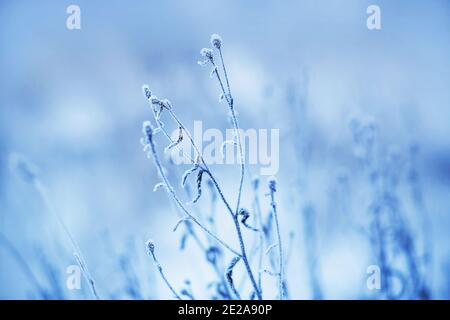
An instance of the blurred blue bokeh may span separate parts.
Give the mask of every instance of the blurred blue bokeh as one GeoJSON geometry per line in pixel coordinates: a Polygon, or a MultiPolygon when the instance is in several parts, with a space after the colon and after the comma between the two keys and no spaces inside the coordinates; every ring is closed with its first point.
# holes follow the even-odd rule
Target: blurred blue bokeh
{"type": "MultiPolygon", "coordinates": [[[[218,102],[219,89],[206,70],[198,66],[199,50],[208,45],[211,33],[221,34],[240,125],[244,128],[280,128],[280,169],[277,175],[280,218],[285,242],[294,233],[291,258],[286,273],[292,298],[377,298],[366,287],[366,267],[376,263],[367,234],[370,224],[371,187],[361,163],[355,156],[350,120],[373,118],[377,128],[378,157],[384,158],[394,147],[401,160],[395,165],[400,181],[397,195],[403,217],[416,244],[418,257],[428,250],[431,257],[430,268],[423,270],[433,298],[450,298],[450,218],[449,214],[450,196],[450,5],[449,1],[374,1],[382,9],[382,30],[370,32],[366,26],[366,9],[373,1],[191,1],[22,1],[2,0],[0,8],[0,299],[43,298],[36,287],[46,288],[50,298],[64,299],[91,298],[87,284],[83,282],[82,291],[66,289],[66,267],[76,263],[69,242],[36,189],[18,176],[10,161],[21,154],[36,167],[36,173],[48,192],[52,207],[64,220],[79,245],[103,299],[171,298],[145,251],[144,243],[149,237],[155,241],[161,262],[174,285],[180,289],[188,278],[197,297],[208,298],[207,281],[215,276],[203,261],[202,253],[190,242],[185,251],[179,251],[180,233],[171,231],[178,219],[172,203],[161,191],[151,192],[158,179],[153,163],[145,157],[140,142],[142,122],[152,116],[140,88],[146,82],[157,96],[170,98],[179,117],[191,128],[195,120],[202,120],[205,127],[222,129],[229,128],[226,106],[218,102]],[[411,146],[419,149],[414,164],[424,201],[418,207],[410,193],[411,146]],[[74,3],[81,7],[81,30],[66,29],[66,7],[74,3]],[[423,228],[424,211],[429,218],[430,229],[423,228]],[[308,214],[313,216],[314,233],[308,225],[308,214]],[[320,282],[320,296],[312,282],[320,282]]],[[[226,193],[234,201],[239,173],[238,167],[215,166],[226,193]]],[[[221,232],[232,240],[231,227],[224,217],[221,232]]],[[[249,207],[253,197],[246,186],[242,203],[249,207]]],[[[264,212],[269,211],[268,199],[263,197],[264,212]]],[[[206,200],[200,207],[209,208],[206,200]]]]}

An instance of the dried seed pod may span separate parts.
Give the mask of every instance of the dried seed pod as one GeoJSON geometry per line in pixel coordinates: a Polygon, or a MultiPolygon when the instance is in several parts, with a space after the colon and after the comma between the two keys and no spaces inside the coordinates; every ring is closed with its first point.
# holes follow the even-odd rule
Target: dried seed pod
{"type": "Polygon", "coordinates": [[[256,232],[259,231],[258,229],[249,225],[248,225],[247,221],[250,216],[250,214],[247,209],[241,208],[238,213],[238,215],[242,216],[241,223],[247,228],[256,232]]]}
{"type": "Polygon", "coordinates": [[[195,163],[194,166],[189,169],[185,171],[182,177],[181,183],[181,187],[183,187],[184,189],[188,176],[193,173],[199,168],[199,164],[197,163],[195,163]]]}
{"type": "Polygon", "coordinates": [[[179,132],[177,140],[173,141],[172,143],[165,148],[165,152],[169,151],[171,149],[181,143],[183,139],[183,131],[182,127],[179,127],[179,132]]]}
{"type": "Polygon", "coordinates": [[[197,195],[195,199],[193,199],[191,203],[194,204],[200,199],[202,192],[201,186],[204,170],[199,170],[197,177],[197,195]]]}
{"type": "Polygon", "coordinates": [[[236,296],[239,300],[240,299],[240,295],[235,286],[234,283],[232,275],[233,274],[233,270],[237,263],[240,261],[241,257],[237,256],[235,256],[230,263],[227,268],[225,276],[228,284],[230,288],[236,296]]]}

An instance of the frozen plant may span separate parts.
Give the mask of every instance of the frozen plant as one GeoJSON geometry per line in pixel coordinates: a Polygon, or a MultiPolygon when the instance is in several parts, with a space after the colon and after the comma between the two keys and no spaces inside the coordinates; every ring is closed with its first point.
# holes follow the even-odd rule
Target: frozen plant
{"type": "MultiPolygon", "coordinates": [[[[269,232],[264,229],[260,211],[255,215],[260,227],[255,227],[248,221],[251,216],[249,210],[242,207],[241,202],[246,169],[240,131],[227,71],[223,56],[223,40],[218,34],[212,34],[211,39],[212,48],[204,48],[199,52],[204,59],[198,63],[203,66],[209,65],[212,69],[210,75],[218,81],[220,92],[220,101],[226,101],[234,131],[234,140],[227,143],[237,146],[240,168],[236,205],[232,206],[231,202],[226,198],[220,185],[219,181],[204,159],[191,134],[176,114],[172,105],[167,99],[160,99],[155,96],[147,85],[143,85],[143,93],[152,108],[154,124],[149,121],[143,122],[143,132],[144,136],[141,141],[150,159],[152,157],[161,181],[155,186],[155,190],[164,189],[173,201],[182,215],[174,230],[181,224],[185,225],[190,235],[197,237],[192,226],[197,226],[208,236],[211,242],[205,253],[208,260],[220,276],[218,282],[217,297],[243,299],[241,290],[234,280],[233,270],[238,263],[242,262],[245,268],[246,274],[244,278],[250,281],[252,289],[250,298],[263,299],[261,280],[262,262],[262,253],[264,249],[263,236],[269,232]],[[164,151],[179,147],[181,142],[186,139],[189,144],[194,148],[195,154],[193,158],[183,153],[193,166],[181,176],[181,187],[189,189],[188,179],[191,175],[196,177],[195,189],[196,193],[189,205],[183,203],[169,179],[157,152],[155,139],[158,134],[165,136],[169,142],[164,151]],[[239,250],[234,248],[220,237],[214,225],[214,216],[207,219],[200,215],[192,212],[203,193],[203,182],[206,178],[212,197],[213,206],[217,198],[223,203],[233,223],[239,245],[239,250]],[[249,253],[248,246],[243,237],[242,227],[260,235],[259,245],[249,253]],[[174,121],[179,131],[177,139],[172,139],[162,120],[162,113],[169,115],[170,119],[174,121]],[[226,268],[217,260],[222,254],[223,249],[234,255],[226,268]],[[260,252],[258,262],[259,269],[257,278],[251,266],[251,259],[254,255],[253,252],[260,252]]],[[[276,272],[268,272],[278,278],[279,298],[283,300],[286,285],[283,272],[284,260],[277,209],[275,200],[276,182],[272,178],[269,182],[269,195],[271,199],[271,214],[274,218],[277,238],[276,246],[278,250],[278,266],[276,272]]],[[[169,283],[154,253],[154,244],[150,253],[157,265],[161,276],[176,298],[182,298],[169,283]]],[[[184,289],[185,295],[189,298],[193,298],[192,294],[184,289]]],[[[196,238],[199,247],[203,247],[200,241],[196,238]]],[[[259,201],[256,195],[254,201],[259,201]]]]}

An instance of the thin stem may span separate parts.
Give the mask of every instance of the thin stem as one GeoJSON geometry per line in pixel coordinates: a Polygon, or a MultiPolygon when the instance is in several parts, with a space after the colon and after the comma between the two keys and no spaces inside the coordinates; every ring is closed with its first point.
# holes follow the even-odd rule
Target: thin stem
{"type": "MultiPolygon", "coordinates": [[[[259,180],[255,180],[250,167],[246,163],[246,172],[248,179],[251,183],[253,192],[253,201],[252,206],[253,210],[256,214],[256,222],[258,231],[256,235],[258,242],[254,247],[250,253],[249,258],[250,263],[253,259],[254,255],[258,254],[258,278],[257,282],[262,296],[263,295],[262,284],[262,275],[263,271],[262,267],[264,252],[264,241],[263,222],[262,215],[258,193],[259,184],[259,180]]],[[[240,285],[242,287],[245,282],[246,278],[244,278],[240,285]]]]}
{"type": "Polygon", "coordinates": [[[271,205],[273,212],[275,221],[277,236],[278,243],[279,261],[279,270],[278,274],[279,286],[279,294],[280,300],[283,300],[284,295],[283,284],[283,263],[282,246],[280,230],[277,212],[277,208],[274,195],[275,194],[275,190],[271,188],[270,193],[271,201],[271,205]]]}
{"type": "MultiPolygon", "coordinates": [[[[154,119],[160,129],[171,143],[173,143],[174,142],[171,137],[170,135],[165,128],[164,128],[160,119],[158,119],[156,112],[153,106],[153,104],[151,107],[153,111],[154,119]]],[[[189,159],[192,164],[195,163],[195,160],[189,155],[186,156],[184,152],[182,153],[184,157],[189,159]]],[[[188,133],[185,127],[183,126],[182,125],[182,129],[186,132],[188,133]]],[[[179,145],[175,145],[175,149],[176,147],[179,151],[180,146],[179,145]]],[[[181,126],[179,122],[177,121],[180,126],[181,126]]]]}
{"type": "MultiPolygon", "coordinates": [[[[184,222],[186,228],[189,235],[193,237],[194,240],[197,244],[201,251],[205,251],[206,249],[205,245],[203,244],[201,240],[196,233],[192,226],[191,222],[187,220],[187,221],[184,222]]],[[[182,219],[184,214],[179,207],[172,202],[170,202],[171,204],[178,213],[179,217],[182,219]]]]}
{"type": "Polygon", "coordinates": [[[221,78],[218,72],[217,66],[212,58],[210,61],[214,69],[214,72],[221,88],[223,94],[228,104],[232,103],[231,102],[231,96],[226,92],[221,78]]]}
{"type": "Polygon", "coordinates": [[[256,212],[258,229],[259,229],[258,235],[259,237],[259,242],[258,269],[258,285],[261,291],[261,296],[262,294],[262,265],[264,250],[264,243],[263,224],[261,211],[257,187],[254,187],[254,207],[256,212]]]}
{"type": "Polygon", "coordinates": [[[240,246],[242,252],[241,257],[243,261],[248,274],[250,278],[252,284],[254,288],[256,294],[259,300],[262,300],[262,296],[254,277],[254,276],[249,263],[246,252],[243,238],[238,217],[238,215],[234,215],[234,219],[233,219],[236,229],[240,246]]]}
{"type": "Polygon", "coordinates": [[[154,252],[154,250],[153,249],[150,253],[159,272],[163,280],[169,289],[178,300],[183,300],[178,294],[173,287],[169,282],[164,273],[162,267],[159,262],[154,252]]]}
{"type": "MultiPolygon", "coordinates": [[[[258,252],[261,252],[259,242],[253,245],[248,255],[249,263],[251,264],[255,257],[258,252]]],[[[240,282],[238,287],[240,292],[243,289],[246,282],[248,280],[247,277],[243,277],[240,282]]],[[[257,283],[261,293],[262,295],[262,290],[260,282],[258,277],[257,283]]],[[[259,271],[258,274],[259,276],[259,271]]]]}
{"type": "Polygon", "coordinates": [[[192,145],[199,156],[204,167],[205,172],[206,172],[212,181],[226,207],[230,213],[232,215],[233,215],[233,211],[229,203],[225,198],[223,193],[218,183],[207,164],[206,163],[200,151],[194,141],[191,134],[190,133],[172,110],[169,110],[169,112],[172,117],[183,130],[188,138],[191,144],[192,145]]]}
{"type": "MultiPolygon", "coordinates": [[[[217,259],[213,261],[208,261],[210,260],[206,259],[216,273],[221,282],[224,284],[224,287],[228,296],[230,296],[230,294],[228,286],[226,285],[226,281],[222,271],[221,270],[220,262],[217,259]]],[[[192,236],[200,249],[202,251],[205,253],[207,252],[207,249],[200,239],[195,231],[192,227],[192,223],[190,221],[186,221],[185,223],[189,234],[192,236]]],[[[214,234],[216,231],[213,227],[215,226],[211,224],[211,230],[214,234]]],[[[214,211],[214,206],[215,200],[212,200],[212,206],[211,210],[214,211]]],[[[191,197],[191,195],[187,188],[185,189],[188,196],[191,197]]],[[[177,206],[176,208],[179,212],[180,209],[177,206]]],[[[214,241],[213,238],[212,241],[214,241]]],[[[210,245],[212,245],[211,242],[210,245]]]]}
{"type": "Polygon", "coordinates": [[[235,257],[228,266],[225,274],[227,282],[227,286],[229,286],[231,291],[232,291],[238,300],[241,300],[241,296],[240,296],[239,292],[235,286],[233,278],[233,269],[239,261],[240,259],[240,257],[235,257]]]}
{"type": "MultiPolygon", "coordinates": [[[[224,246],[238,256],[242,258],[245,266],[250,278],[256,294],[260,300],[262,298],[261,293],[253,275],[247,256],[244,242],[238,218],[238,212],[239,212],[245,172],[245,166],[242,145],[240,137],[239,128],[235,112],[233,106],[233,100],[225,67],[223,60],[222,53],[220,53],[222,65],[227,83],[228,95],[225,89],[213,59],[211,57],[209,61],[213,64],[214,70],[231,112],[235,134],[238,141],[241,165],[241,170],[236,209],[234,212],[229,203],[225,198],[223,193],[218,183],[202,156],[191,135],[172,110],[171,107],[166,108],[173,119],[177,122],[179,126],[186,134],[191,144],[197,153],[201,161],[204,170],[208,175],[213,183],[226,207],[233,218],[241,250],[241,254],[239,254],[225,243],[187,211],[178,198],[175,192],[169,182],[163,170],[155,149],[152,139],[152,132],[147,132],[147,134],[152,154],[160,175],[166,185],[167,192],[171,194],[178,206],[198,225],[206,232],[224,246]]],[[[155,119],[157,120],[155,111],[155,119]]],[[[164,133],[168,136],[166,132],[164,133]]]]}
{"type": "Polygon", "coordinates": [[[214,176],[209,169],[210,168],[206,168],[205,172],[210,178],[219,194],[226,207],[231,215],[232,216],[234,216],[234,213],[229,203],[225,198],[223,193],[217,181],[214,176]]]}
{"type": "MultiPolygon", "coordinates": [[[[239,210],[242,191],[243,186],[243,182],[245,171],[245,164],[243,156],[243,152],[238,123],[237,120],[234,108],[234,103],[231,94],[230,89],[228,93],[226,92],[221,78],[218,72],[217,66],[212,58],[210,61],[214,68],[216,76],[221,88],[222,92],[224,95],[228,104],[231,114],[235,135],[237,139],[241,168],[240,179],[236,209],[235,214],[237,214],[239,210]]],[[[222,54],[221,59],[223,66],[224,70],[226,70],[223,61],[222,54]]],[[[228,88],[229,90],[229,83],[228,88]]]]}
{"type": "Polygon", "coordinates": [[[218,49],[220,57],[223,70],[226,82],[229,95],[231,96],[231,91],[227,74],[226,68],[225,66],[223,57],[221,47],[218,48],[220,49],[218,49]]]}
{"type": "MultiPolygon", "coordinates": [[[[239,192],[236,213],[234,213],[229,203],[225,198],[221,189],[217,181],[204,160],[190,133],[176,115],[171,108],[168,109],[169,113],[179,126],[183,129],[191,144],[194,148],[199,156],[206,172],[210,178],[231,215],[233,219],[238,237],[241,251],[240,254],[229,246],[222,240],[205,227],[186,210],[176,195],[163,171],[152,140],[152,134],[148,135],[149,140],[156,166],[157,166],[161,176],[165,183],[169,192],[180,207],[190,218],[206,232],[224,246],[238,256],[242,258],[243,261],[250,278],[255,291],[260,301],[262,298],[260,291],[256,282],[249,263],[248,260],[241,230],[237,215],[239,208],[240,196],[242,192],[243,179],[244,175],[244,164],[242,154],[242,147],[239,142],[241,157],[241,175],[239,192]]],[[[236,129],[237,123],[234,112],[233,110],[235,129],[236,129]]],[[[239,132],[237,130],[238,138],[240,142],[239,132]]],[[[219,79],[220,78],[217,72],[216,73],[219,79]]]]}
{"type": "Polygon", "coordinates": [[[245,172],[245,165],[243,155],[242,145],[237,120],[234,109],[233,105],[233,101],[231,97],[231,103],[229,104],[233,122],[235,133],[238,141],[238,145],[240,156],[241,167],[240,180],[238,192],[238,196],[236,208],[236,215],[239,211],[240,207],[240,202],[242,193],[244,176],[245,172]]]}
{"type": "Polygon", "coordinates": [[[158,171],[161,178],[165,184],[167,192],[171,195],[177,204],[180,208],[189,218],[209,235],[226,248],[233,253],[239,256],[241,255],[238,252],[229,246],[226,242],[221,239],[206,227],[199,221],[187,210],[179,199],[169,181],[163,169],[156,151],[155,145],[153,139],[153,133],[147,133],[148,140],[153,158],[158,171]]]}
{"type": "MultiPolygon", "coordinates": [[[[234,129],[237,140],[240,158],[241,166],[240,179],[237,199],[236,210],[233,216],[233,221],[234,221],[241,249],[242,255],[242,259],[253,286],[258,299],[262,299],[261,293],[259,288],[257,284],[249,263],[245,248],[245,246],[240,226],[238,219],[238,214],[240,206],[240,202],[242,193],[243,183],[245,172],[245,163],[243,157],[243,153],[241,140],[239,130],[239,128],[233,104],[233,98],[232,98],[227,75],[226,78],[228,89],[228,95],[225,89],[223,83],[220,76],[218,72],[217,66],[211,57],[210,61],[214,68],[216,76],[220,85],[222,92],[224,95],[228,104],[231,114],[234,129]]],[[[222,65],[224,70],[226,71],[221,51],[220,52],[222,65]]]]}

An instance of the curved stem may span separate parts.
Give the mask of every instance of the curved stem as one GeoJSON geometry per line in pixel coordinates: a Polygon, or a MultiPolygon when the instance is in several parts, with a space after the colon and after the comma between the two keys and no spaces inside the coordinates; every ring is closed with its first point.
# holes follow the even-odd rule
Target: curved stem
{"type": "MultiPolygon", "coordinates": [[[[227,81],[228,89],[228,93],[226,92],[221,78],[218,72],[217,66],[212,58],[210,61],[213,66],[215,71],[216,77],[220,85],[222,92],[225,97],[229,107],[233,124],[233,127],[237,141],[239,152],[240,162],[241,166],[240,181],[239,185],[236,209],[235,214],[237,214],[239,210],[242,191],[243,185],[243,181],[245,173],[245,165],[241,140],[239,130],[239,128],[234,108],[234,104],[230,89],[229,90],[228,78],[227,81]]],[[[224,70],[226,70],[224,64],[221,52],[220,50],[222,64],[224,70]]]]}
{"type": "Polygon", "coordinates": [[[226,68],[225,66],[223,57],[221,47],[218,48],[220,49],[218,49],[220,57],[223,70],[226,82],[229,95],[231,96],[231,91],[230,87],[227,73],[226,68]]]}
{"type": "Polygon", "coordinates": [[[169,110],[169,112],[172,117],[183,130],[188,138],[191,144],[194,148],[197,153],[200,157],[202,163],[204,167],[205,171],[211,179],[214,185],[226,207],[230,213],[232,215],[233,215],[233,211],[228,201],[226,200],[224,195],[217,181],[212,173],[210,169],[204,160],[202,155],[200,151],[194,141],[191,134],[190,133],[172,110],[169,110]]]}
{"type": "Polygon", "coordinates": [[[233,253],[240,256],[240,254],[206,227],[187,210],[181,202],[176,194],[167,177],[163,169],[156,151],[155,145],[153,139],[152,133],[147,134],[148,140],[151,150],[152,155],[159,174],[161,178],[165,184],[167,192],[171,195],[177,204],[184,213],[196,224],[210,236],[229,250],[233,253]]]}
{"type": "Polygon", "coordinates": [[[242,252],[241,257],[243,261],[248,274],[256,294],[259,300],[262,300],[262,296],[250,266],[247,256],[246,252],[243,238],[238,218],[238,215],[234,215],[233,219],[236,229],[240,246],[242,252]]]}
{"type": "Polygon", "coordinates": [[[209,59],[214,68],[216,76],[221,88],[222,92],[225,97],[229,107],[231,114],[234,129],[237,141],[239,152],[241,168],[240,173],[240,179],[237,199],[236,210],[233,214],[233,220],[235,224],[236,230],[241,248],[242,258],[258,299],[262,299],[261,293],[250,266],[246,252],[245,248],[245,244],[243,238],[240,226],[238,219],[238,214],[240,207],[241,196],[242,194],[243,183],[245,172],[245,165],[241,140],[239,130],[239,128],[234,108],[233,99],[232,97],[225,66],[221,50],[219,50],[223,69],[226,80],[227,81],[228,93],[225,90],[222,80],[220,76],[216,65],[213,59],[209,59]]]}
{"type": "Polygon", "coordinates": [[[152,251],[150,252],[156,266],[162,278],[166,285],[173,294],[178,300],[183,300],[175,290],[166,277],[163,271],[162,267],[159,262],[154,252],[155,251],[152,251]]]}
{"type": "Polygon", "coordinates": [[[231,97],[230,100],[231,101],[229,105],[232,116],[232,119],[236,136],[237,139],[240,156],[241,168],[240,177],[240,181],[239,185],[237,202],[235,215],[236,214],[238,214],[240,207],[240,202],[242,193],[244,176],[245,172],[245,164],[243,154],[242,145],[237,120],[234,109],[233,104],[233,100],[231,97]]]}

